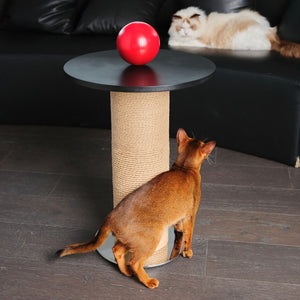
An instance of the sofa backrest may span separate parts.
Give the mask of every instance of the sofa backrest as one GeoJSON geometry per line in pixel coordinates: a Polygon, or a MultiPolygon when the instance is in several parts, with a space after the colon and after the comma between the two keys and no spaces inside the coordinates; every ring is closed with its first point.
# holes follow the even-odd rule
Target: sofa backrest
{"type": "Polygon", "coordinates": [[[64,34],[69,34],[73,33],[80,34],[113,34],[118,33],[121,28],[128,23],[134,21],[144,21],[154,26],[158,12],[165,0],[58,0],[0,0],[0,29],[14,30],[39,31],[64,34]]]}
{"type": "Polygon", "coordinates": [[[267,18],[271,25],[272,26],[278,26],[289,4],[290,0],[253,0],[254,2],[254,9],[267,18]]]}
{"type": "Polygon", "coordinates": [[[2,18],[0,24],[1,29],[11,30],[40,31],[65,34],[70,34],[74,29],[78,16],[88,0],[59,0],[61,1],[53,0],[0,0],[0,9],[2,8],[2,18]]]}
{"type": "Polygon", "coordinates": [[[75,33],[80,34],[117,34],[122,27],[131,22],[136,21],[142,21],[154,26],[155,26],[156,19],[158,12],[164,1],[160,0],[89,0],[88,4],[82,12],[76,28],[75,33]]]}
{"type": "Polygon", "coordinates": [[[6,0],[0,0],[0,21],[2,17],[3,16],[6,2],[6,0]]]}
{"type": "MultiPolygon", "coordinates": [[[[66,34],[74,33],[83,34],[88,33],[103,34],[108,34],[117,33],[123,25],[136,20],[148,22],[162,32],[167,32],[171,22],[172,14],[178,10],[190,6],[197,6],[209,13],[213,11],[222,12],[235,12],[247,8],[258,11],[268,19],[272,26],[279,25],[290,3],[300,0],[59,0],[0,0],[0,29],[19,30],[42,31],[66,34]]],[[[287,32],[286,25],[282,30],[287,32]]]]}
{"type": "Polygon", "coordinates": [[[278,25],[290,1],[291,0],[180,0],[180,4],[181,8],[192,6],[196,6],[204,10],[208,13],[214,11],[226,13],[239,11],[246,8],[251,9],[257,11],[268,19],[272,26],[278,25]]]}
{"type": "Polygon", "coordinates": [[[299,17],[300,11],[300,1],[298,0],[290,0],[290,2],[283,16],[279,26],[278,27],[279,31],[279,35],[281,39],[291,41],[298,43],[300,43],[300,15],[299,17]]]}

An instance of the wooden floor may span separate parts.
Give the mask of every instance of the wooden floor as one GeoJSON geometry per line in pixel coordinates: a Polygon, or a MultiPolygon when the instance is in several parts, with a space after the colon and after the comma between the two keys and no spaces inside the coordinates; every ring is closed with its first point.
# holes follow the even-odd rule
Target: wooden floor
{"type": "MultiPolygon", "coordinates": [[[[206,162],[202,169],[202,199],[196,222],[193,241],[193,259],[178,258],[170,264],[149,270],[149,275],[160,280],[160,286],[154,290],[147,289],[134,278],[127,278],[120,273],[116,266],[101,258],[96,252],[58,259],[53,256],[57,250],[66,244],[88,240],[93,236],[106,215],[112,208],[110,141],[110,131],[74,128],[0,126],[0,275],[0,299],[198,299],[264,299],[300,299],[300,169],[296,169],[274,162],[220,148],[212,154],[210,165],[206,162]]],[[[171,140],[171,161],[176,157],[176,140],[171,140]]]]}

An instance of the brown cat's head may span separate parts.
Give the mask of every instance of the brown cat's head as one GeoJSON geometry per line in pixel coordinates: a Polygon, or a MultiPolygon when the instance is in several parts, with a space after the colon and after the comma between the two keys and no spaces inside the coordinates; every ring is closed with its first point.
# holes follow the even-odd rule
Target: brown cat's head
{"type": "Polygon", "coordinates": [[[173,16],[171,26],[169,30],[169,35],[173,37],[177,36],[181,38],[193,38],[201,36],[201,28],[203,24],[206,20],[206,15],[204,11],[196,7],[187,7],[189,8],[182,9],[176,12],[173,16]]]}
{"type": "Polygon", "coordinates": [[[195,138],[190,138],[182,128],[180,128],[177,133],[178,155],[175,164],[178,167],[189,169],[193,169],[200,170],[201,164],[209,155],[213,150],[215,148],[216,142],[212,141],[205,143],[199,140],[193,139],[195,138]]]}

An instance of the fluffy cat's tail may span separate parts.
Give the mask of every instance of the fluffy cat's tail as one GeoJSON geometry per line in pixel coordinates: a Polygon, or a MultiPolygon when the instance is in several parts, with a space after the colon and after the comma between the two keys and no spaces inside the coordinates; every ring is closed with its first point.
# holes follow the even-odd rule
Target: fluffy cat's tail
{"type": "Polygon", "coordinates": [[[300,58],[300,44],[288,41],[282,40],[278,37],[276,28],[272,28],[274,29],[271,33],[270,31],[269,37],[271,44],[271,50],[274,50],[278,52],[283,56],[293,58],[300,58]]]}
{"type": "Polygon", "coordinates": [[[57,256],[62,257],[73,254],[80,253],[85,253],[90,252],[97,249],[99,247],[104,243],[108,236],[111,231],[110,227],[108,226],[108,222],[104,222],[102,226],[100,228],[96,236],[91,240],[89,242],[70,245],[66,246],[65,248],[58,251],[56,252],[57,256]]]}

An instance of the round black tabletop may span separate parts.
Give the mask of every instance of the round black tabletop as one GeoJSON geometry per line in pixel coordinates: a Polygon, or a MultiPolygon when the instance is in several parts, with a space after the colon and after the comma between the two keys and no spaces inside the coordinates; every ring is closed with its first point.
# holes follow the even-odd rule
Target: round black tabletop
{"type": "Polygon", "coordinates": [[[86,54],[69,60],[64,66],[64,71],[73,78],[81,85],[93,88],[104,90],[124,92],[154,92],[175,90],[196,85],[203,82],[208,79],[214,74],[216,67],[211,61],[197,54],[186,53],[178,51],[161,49],[155,59],[146,65],[140,66],[134,66],[127,63],[121,58],[116,50],[103,51],[86,54]]]}

